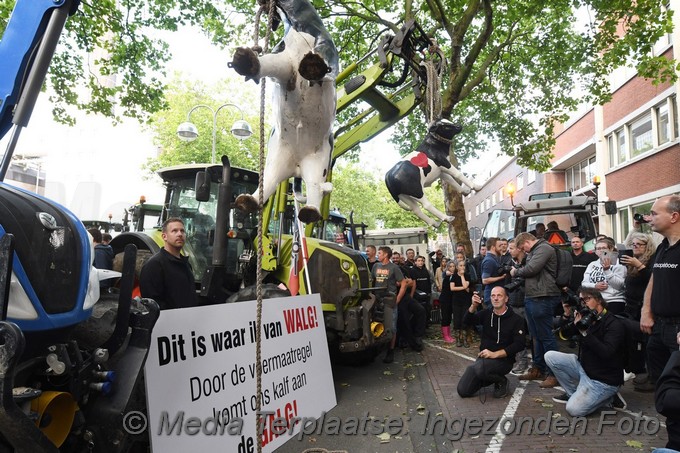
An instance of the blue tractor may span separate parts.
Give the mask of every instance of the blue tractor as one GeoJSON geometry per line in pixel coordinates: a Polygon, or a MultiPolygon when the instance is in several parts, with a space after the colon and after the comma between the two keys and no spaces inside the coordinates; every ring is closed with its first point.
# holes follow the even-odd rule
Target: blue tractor
{"type": "Polygon", "coordinates": [[[93,256],[92,240],[81,221],[64,207],[48,199],[3,182],[21,131],[27,124],[66,20],[78,7],[78,0],[18,0],[0,42],[0,139],[9,133],[9,143],[0,164],[0,452],[26,452],[89,451],[112,452],[128,451],[147,441],[145,433],[136,438],[123,430],[123,417],[132,410],[144,411],[142,371],[151,340],[151,331],[159,315],[158,305],[152,300],[132,300],[136,247],[126,246],[119,294],[100,294],[98,271],[92,266],[93,256]]]}

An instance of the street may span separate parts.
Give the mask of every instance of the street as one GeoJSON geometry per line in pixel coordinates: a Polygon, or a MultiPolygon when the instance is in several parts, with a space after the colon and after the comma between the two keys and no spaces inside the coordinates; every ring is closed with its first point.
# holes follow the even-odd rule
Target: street
{"type": "MultiPolygon", "coordinates": [[[[501,399],[492,398],[492,387],[484,388],[477,397],[462,399],[456,393],[456,385],[466,366],[471,363],[478,347],[478,342],[467,349],[444,344],[435,328],[431,326],[423,353],[398,349],[393,364],[383,364],[380,355],[373,363],[363,366],[333,365],[337,405],[316,428],[312,434],[294,437],[276,451],[284,453],[308,451],[375,452],[456,452],[460,453],[509,451],[574,452],[590,452],[606,450],[612,452],[648,451],[665,445],[667,438],[663,417],[654,411],[653,394],[633,392],[631,382],[624,385],[620,391],[629,406],[624,410],[609,409],[596,412],[587,417],[573,418],[566,413],[564,405],[552,401],[552,397],[562,392],[560,388],[540,389],[537,381],[520,381],[510,375],[510,395],[501,399]]],[[[577,352],[561,342],[559,347],[565,352],[577,352]]]]}

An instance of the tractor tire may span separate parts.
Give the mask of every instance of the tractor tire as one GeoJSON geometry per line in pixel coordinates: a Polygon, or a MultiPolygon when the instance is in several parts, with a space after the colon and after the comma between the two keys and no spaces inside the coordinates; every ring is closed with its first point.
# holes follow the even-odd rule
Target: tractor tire
{"type": "MultiPolygon", "coordinates": [[[[229,297],[226,301],[226,303],[248,301],[257,299],[257,288],[255,284],[242,289],[229,297]]],[[[263,299],[266,299],[280,297],[287,297],[291,296],[290,292],[286,289],[282,289],[278,286],[270,283],[271,284],[264,284],[262,288],[263,299]]]]}

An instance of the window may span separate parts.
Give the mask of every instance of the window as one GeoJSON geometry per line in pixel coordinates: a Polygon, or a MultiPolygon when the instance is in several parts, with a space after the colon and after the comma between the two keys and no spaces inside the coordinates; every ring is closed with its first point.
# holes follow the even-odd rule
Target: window
{"type": "Polygon", "coordinates": [[[471,211],[470,209],[467,213],[467,220],[470,221],[471,221],[472,215],[471,216],[471,211]]]}
{"type": "Polygon", "coordinates": [[[527,185],[532,183],[535,182],[536,178],[536,171],[531,169],[528,169],[527,172],[527,185]]]}
{"type": "Polygon", "coordinates": [[[522,173],[518,175],[517,178],[516,190],[519,191],[523,188],[524,184],[524,176],[522,173]]]}
{"type": "Polygon", "coordinates": [[[514,231],[516,219],[514,216],[512,216],[508,218],[508,231],[514,231]]]}
{"type": "Polygon", "coordinates": [[[503,188],[501,187],[498,192],[498,201],[501,202],[502,202],[504,198],[503,197],[503,188]]]}
{"type": "Polygon", "coordinates": [[[650,150],[653,146],[652,135],[652,127],[651,114],[649,113],[635,120],[631,125],[631,156],[633,157],[641,154],[646,151],[650,150]]]}
{"type": "Polygon", "coordinates": [[[496,195],[495,191],[492,195],[492,206],[495,206],[496,204],[496,195]]]}
{"type": "Polygon", "coordinates": [[[475,214],[477,217],[480,213],[479,209],[479,205],[476,205],[475,208],[475,214]]]}
{"type": "Polygon", "coordinates": [[[501,220],[499,226],[499,232],[502,234],[506,232],[506,225],[504,220],[501,220]]]}
{"type": "Polygon", "coordinates": [[[664,103],[656,107],[655,112],[657,120],[658,128],[657,126],[658,131],[657,135],[659,145],[663,144],[669,141],[671,136],[668,107],[667,103],[664,103]]]}
{"type": "Polygon", "coordinates": [[[490,199],[488,196],[485,201],[485,210],[491,209],[490,208],[490,199]]]}
{"type": "Polygon", "coordinates": [[[565,190],[573,192],[589,187],[595,174],[595,156],[591,156],[565,170],[565,190]]]}
{"type": "Polygon", "coordinates": [[[613,167],[623,163],[672,140],[677,136],[678,121],[677,114],[677,104],[675,96],[672,96],[647,111],[631,122],[624,125],[606,137],[609,156],[609,166],[613,167]]]}
{"type": "Polygon", "coordinates": [[[617,142],[617,163],[624,162],[626,159],[626,139],[625,128],[621,128],[616,132],[617,142]]]}
{"type": "MultiPolygon", "coordinates": [[[[672,33],[667,33],[669,34],[665,34],[654,44],[652,52],[655,56],[661,55],[672,43],[672,33]]],[[[670,2],[666,1],[664,5],[661,8],[664,13],[668,11],[670,2]]]]}

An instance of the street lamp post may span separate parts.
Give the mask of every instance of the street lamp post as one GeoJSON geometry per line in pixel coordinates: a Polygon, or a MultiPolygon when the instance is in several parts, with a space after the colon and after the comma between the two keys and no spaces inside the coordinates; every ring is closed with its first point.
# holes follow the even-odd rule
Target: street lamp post
{"type": "Polygon", "coordinates": [[[212,112],[213,116],[212,141],[212,146],[211,163],[215,163],[216,159],[216,144],[217,116],[220,110],[226,107],[235,107],[241,114],[241,119],[237,121],[232,125],[231,132],[238,140],[244,140],[252,135],[252,127],[244,120],[243,111],[239,106],[231,103],[225,103],[215,109],[207,105],[201,104],[195,106],[188,112],[186,122],[180,124],[177,129],[177,135],[181,140],[189,142],[195,140],[198,136],[198,128],[189,120],[193,111],[200,108],[206,108],[212,112]]]}

